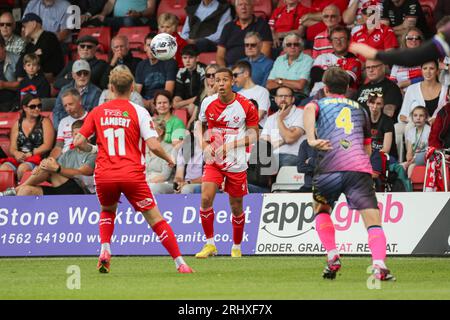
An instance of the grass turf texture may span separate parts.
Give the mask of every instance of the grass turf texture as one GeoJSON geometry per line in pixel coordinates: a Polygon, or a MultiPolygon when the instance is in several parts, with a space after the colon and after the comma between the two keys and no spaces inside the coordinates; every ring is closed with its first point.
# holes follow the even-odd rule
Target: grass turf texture
{"type": "Polygon", "coordinates": [[[100,274],[96,269],[97,257],[34,258],[0,258],[0,299],[156,299],[160,300],[199,299],[206,300],[219,299],[228,300],[244,299],[285,299],[289,300],[312,299],[450,299],[450,258],[415,258],[393,257],[388,259],[389,266],[397,278],[397,282],[381,282],[381,289],[368,289],[367,282],[370,275],[366,272],[370,262],[370,257],[342,257],[343,266],[335,280],[324,280],[321,276],[325,257],[278,257],[256,256],[233,259],[229,257],[214,257],[202,261],[186,256],[186,260],[197,272],[193,274],[178,274],[171,259],[167,257],[113,257],[110,274],[100,274]],[[65,272],[70,265],[79,265],[81,276],[81,289],[69,290],[66,286],[67,279],[72,275],[65,272]]]}

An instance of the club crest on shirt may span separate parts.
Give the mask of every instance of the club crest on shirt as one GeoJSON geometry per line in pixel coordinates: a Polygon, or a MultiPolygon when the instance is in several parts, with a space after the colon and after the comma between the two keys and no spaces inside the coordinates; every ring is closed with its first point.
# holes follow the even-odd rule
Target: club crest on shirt
{"type": "Polygon", "coordinates": [[[345,139],[341,139],[340,142],[341,147],[342,147],[346,150],[350,148],[351,144],[351,142],[345,139]]]}

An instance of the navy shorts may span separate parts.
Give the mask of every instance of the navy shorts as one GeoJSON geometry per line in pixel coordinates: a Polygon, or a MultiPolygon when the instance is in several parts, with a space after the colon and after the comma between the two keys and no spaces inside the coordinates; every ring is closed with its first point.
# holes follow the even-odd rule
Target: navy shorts
{"type": "Polygon", "coordinates": [[[373,180],[370,174],[361,172],[344,171],[342,172],[334,172],[315,175],[313,179],[313,197],[316,202],[329,205],[333,209],[342,192],[344,193],[347,199],[348,206],[352,209],[360,210],[367,209],[374,209],[378,208],[376,195],[373,180]]]}

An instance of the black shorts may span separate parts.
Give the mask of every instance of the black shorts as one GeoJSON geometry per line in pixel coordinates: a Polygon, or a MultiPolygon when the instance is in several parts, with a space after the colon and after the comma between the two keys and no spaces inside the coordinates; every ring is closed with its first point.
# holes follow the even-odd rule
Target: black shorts
{"type": "Polygon", "coordinates": [[[378,208],[377,200],[373,180],[370,174],[361,172],[344,171],[342,172],[334,172],[315,175],[313,179],[313,197],[316,202],[329,205],[332,208],[334,208],[335,203],[339,198],[342,193],[344,193],[347,199],[348,206],[352,209],[360,210],[367,209],[374,209],[378,208]]]}
{"type": "Polygon", "coordinates": [[[42,186],[43,194],[46,195],[60,195],[81,194],[85,194],[85,191],[80,186],[74,179],[69,179],[68,181],[58,187],[44,186],[42,186]]]}

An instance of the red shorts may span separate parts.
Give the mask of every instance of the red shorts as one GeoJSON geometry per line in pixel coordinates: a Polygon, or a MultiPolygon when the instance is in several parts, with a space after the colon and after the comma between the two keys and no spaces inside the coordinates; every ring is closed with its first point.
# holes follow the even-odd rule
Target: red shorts
{"type": "Polygon", "coordinates": [[[247,171],[237,172],[231,172],[223,171],[213,165],[206,164],[204,167],[204,171],[202,179],[202,182],[211,182],[216,183],[219,188],[221,187],[224,180],[225,180],[225,184],[224,191],[228,193],[232,197],[242,197],[248,194],[247,175],[247,171]]]}
{"type": "Polygon", "coordinates": [[[142,212],[154,208],[156,204],[154,197],[145,179],[137,181],[117,182],[96,182],[96,190],[99,201],[102,206],[109,206],[115,204],[119,201],[122,192],[135,210],[142,212]]]}

